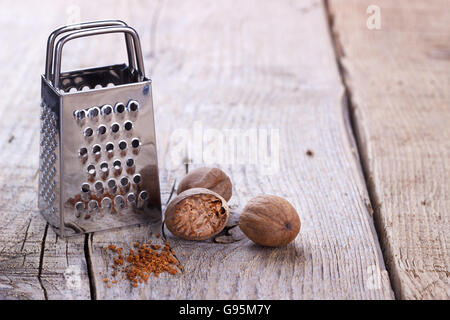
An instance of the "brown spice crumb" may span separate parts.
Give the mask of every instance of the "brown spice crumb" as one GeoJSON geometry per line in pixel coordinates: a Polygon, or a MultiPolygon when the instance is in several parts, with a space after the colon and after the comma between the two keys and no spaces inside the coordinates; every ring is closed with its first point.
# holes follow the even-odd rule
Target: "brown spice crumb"
{"type": "MultiPolygon", "coordinates": [[[[112,266],[113,269],[112,276],[116,276],[119,269],[126,277],[130,282],[133,287],[137,287],[139,283],[147,283],[147,279],[152,275],[158,278],[159,274],[166,272],[172,275],[176,275],[181,268],[179,261],[175,258],[168,242],[164,242],[164,247],[158,244],[151,244],[151,240],[147,242],[149,244],[136,242],[134,245],[135,250],[129,249],[128,254],[122,255],[123,248],[118,248],[114,245],[110,244],[107,248],[118,256],[113,257],[114,264],[112,266]],[[118,266],[122,266],[122,268],[118,268],[118,266]]],[[[117,283],[117,281],[113,279],[112,283],[117,283]]],[[[105,283],[109,281],[106,277],[105,283]]]]}
{"type": "Polygon", "coordinates": [[[111,288],[111,286],[108,282],[107,287],[107,288],[111,288]]]}
{"type": "Polygon", "coordinates": [[[160,236],[160,233],[157,233],[156,236],[156,238],[160,238],[161,234],[160,236]]]}
{"type": "Polygon", "coordinates": [[[103,281],[106,283],[109,281],[108,278],[104,278],[103,281]]]}
{"type": "Polygon", "coordinates": [[[306,152],[306,155],[310,157],[314,156],[314,152],[313,151],[308,149],[306,152]]]}

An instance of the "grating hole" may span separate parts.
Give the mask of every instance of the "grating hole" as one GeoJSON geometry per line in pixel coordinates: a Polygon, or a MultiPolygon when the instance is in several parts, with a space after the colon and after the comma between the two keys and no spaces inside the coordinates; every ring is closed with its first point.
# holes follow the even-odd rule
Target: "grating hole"
{"type": "Polygon", "coordinates": [[[114,87],[114,83],[111,82],[107,84],[106,87],[114,87]]]}
{"type": "Polygon", "coordinates": [[[76,111],[76,116],[78,120],[82,120],[86,117],[86,113],[85,110],[80,110],[76,111]]]}
{"type": "Polygon", "coordinates": [[[122,103],[117,103],[115,106],[115,112],[121,114],[125,111],[125,105],[122,103]]]}
{"type": "Polygon", "coordinates": [[[113,166],[115,169],[119,169],[121,166],[121,162],[120,160],[116,160],[113,162],[113,166]]]}
{"type": "Polygon", "coordinates": [[[133,127],[133,123],[130,121],[126,121],[124,124],[124,128],[126,131],[130,131],[133,127]]]}
{"type": "Polygon", "coordinates": [[[106,197],[102,199],[101,204],[102,208],[110,208],[112,203],[111,199],[108,197],[106,197]]]}
{"type": "Polygon", "coordinates": [[[93,132],[92,128],[89,127],[85,129],[84,132],[84,136],[87,137],[91,137],[93,133],[93,132]]]}
{"type": "Polygon", "coordinates": [[[110,115],[112,112],[113,111],[112,106],[108,105],[104,105],[102,108],[102,110],[101,110],[103,115],[110,115]]]}
{"type": "Polygon", "coordinates": [[[113,188],[116,187],[116,181],[113,179],[109,179],[111,180],[108,180],[107,184],[109,188],[113,188]]]}
{"type": "Polygon", "coordinates": [[[119,142],[119,149],[121,150],[125,150],[127,146],[127,145],[126,141],[123,140],[119,142]]]}
{"type": "Polygon", "coordinates": [[[114,148],[114,144],[110,142],[106,144],[106,151],[113,151],[114,148]]]}
{"type": "Polygon", "coordinates": [[[140,184],[142,180],[142,179],[141,175],[137,174],[135,176],[134,174],[133,181],[135,184],[140,184]]]}
{"type": "Polygon", "coordinates": [[[94,118],[98,116],[100,112],[99,108],[98,107],[94,107],[90,109],[89,110],[89,116],[92,118],[94,118]]]}
{"type": "Polygon", "coordinates": [[[136,197],[134,193],[129,193],[127,196],[127,201],[130,203],[134,203],[136,201],[136,197]]]}
{"type": "Polygon", "coordinates": [[[102,125],[100,126],[99,126],[97,130],[99,135],[103,135],[105,134],[107,129],[106,126],[102,125]]]}
{"type": "Polygon", "coordinates": [[[123,197],[124,196],[118,195],[114,198],[114,204],[119,207],[122,208],[123,208],[125,204],[125,201],[123,197]]]}
{"type": "Polygon", "coordinates": [[[97,144],[98,145],[94,145],[92,151],[93,149],[93,153],[95,154],[99,154],[101,151],[101,146],[97,144]]]}
{"type": "Polygon", "coordinates": [[[126,163],[127,167],[132,167],[134,164],[134,160],[131,158],[130,158],[126,160],[126,163]]]}
{"type": "Polygon", "coordinates": [[[111,126],[111,130],[113,133],[117,133],[119,131],[120,127],[118,123],[113,123],[111,126]]]}
{"type": "Polygon", "coordinates": [[[94,185],[95,190],[98,191],[102,190],[103,188],[103,183],[101,181],[97,181],[94,185]]]}
{"type": "Polygon", "coordinates": [[[85,147],[81,148],[80,148],[79,152],[79,156],[83,156],[87,155],[88,151],[87,152],[87,148],[83,148],[85,147]]]}
{"type": "Polygon", "coordinates": [[[84,210],[85,208],[85,206],[83,202],[77,202],[75,205],[76,210],[80,212],[84,210]]]}
{"type": "Polygon", "coordinates": [[[72,87],[67,91],[70,93],[77,92],[77,88],[76,87],[72,87]]]}
{"type": "Polygon", "coordinates": [[[129,183],[129,179],[126,177],[122,177],[120,181],[120,184],[123,186],[127,186],[129,183]]]}
{"type": "Polygon", "coordinates": [[[98,202],[95,200],[90,200],[88,204],[89,209],[97,209],[98,207],[98,202]]]}
{"type": "Polygon", "coordinates": [[[102,86],[101,84],[97,84],[95,87],[95,89],[99,89],[103,87],[102,86]]]}
{"type": "Polygon", "coordinates": [[[90,87],[86,85],[82,87],[80,91],[87,91],[91,88],[90,87]]]}
{"type": "Polygon", "coordinates": [[[100,169],[103,171],[107,171],[108,169],[108,163],[104,162],[100,164],[100,169]]]}
{"type": "Polygon", "coordinates": [[[90,191],[90,185],[88,183],[84,183],[81,188],[82,192],[86,193],[90,191]]]}
{"type": "Polygon", "coordinates": [[[138,110],[139,106],[138,102],[136,101],[130,101],[128,104],[128,109],[133,112],[136,112],[138,110]]]}
{"type": "Polygon", "coordinates": [[[87,168],[87,172],[91,175],[93,175],[95,172],[95,166],[91,164],[91,166],[90,164],[87,168]]]}
{"type": "Polygon", "coordinates": [[[140,144],[140,140],[138,138],[134,138],[131,142],[132,147],[134,148],[138,148],[140,144]]]}
{"type": "Polygon", "coordinates": [[[148,197],[148,193],[144,190],[145,191],[141,191],[139,195],[139,198],[143,200],[146,200],[148,197]]]}

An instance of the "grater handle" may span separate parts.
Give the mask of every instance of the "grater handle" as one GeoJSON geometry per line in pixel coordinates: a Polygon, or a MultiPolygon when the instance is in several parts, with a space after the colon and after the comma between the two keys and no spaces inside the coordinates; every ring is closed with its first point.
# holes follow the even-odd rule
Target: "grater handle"
{"type": "MultiPolygon", "coordinates": [[[[54,45],[56,38],[60,35],[64,33],[85,29],[101,27],[110,26],[127,26],[127,24],[120,20],[106,20],[100,21],[88,22],[61,27],[52,32],[49,37],[47,43],[46,63],[45,68],[45,78],[52,81],[54,74],[52,74],[54,54],[54,45]]],[[[134,58],[132,38],[128,33],[125,37],[126,39],[127,52],[128,56],[129,64],[132,69],[136,69],[136,64],[134,58]]]]}
{"type": "Polygon", "coordinates": [[[142,52],[139,37],[136,31],[132,28],[128,26],[109,26],[105,27],[102,27],[76,31],[62,37],[57,43],[55,49],[55,62],[53,67],[54,71],[53,87],[58,88],[60,78],[61,70],[61,59],[63,46],[69,41],[78,38],[96,35],[112,33],[123,33],[130,36],[133,40],[134,46],[134,52],[136,56],[137,69],[139,76],[139,81],[142,81],[145,77],[145,72],[143,62],[142,52]]]}

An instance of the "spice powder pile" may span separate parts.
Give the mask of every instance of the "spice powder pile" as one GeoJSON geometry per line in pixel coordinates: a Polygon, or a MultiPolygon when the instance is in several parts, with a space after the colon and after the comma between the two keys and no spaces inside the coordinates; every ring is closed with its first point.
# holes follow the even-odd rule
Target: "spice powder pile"
{"type": "MultiPolygon", "coordinates": [[[[111,281],[112,285],[117,283],[116,277],[120,272],[126,275],[126,277],[130,282],[133,287],[137,287],[139,283],[146,282],[151,275],[157,277],[162,273],[166,272],[172,275],[177,274],[182,268],[178,260],[174,257],[174,253],[171,249],[168,242],[164,242],[164,246],[157,244],[153,244],[150,240],[146,243],[135,242],[134,249],[130,249],[128,254],[123,254],[123,249],[119,248],[112,244],[104,248],[105,251],[109,250],[116,255],[113,259],[114,263],[112,266],[113,270],[111,276],[115,279],[111,281]]],[[[107,277],[102,280],[107,284],[108,289],[111,286],[107,277]]]]}

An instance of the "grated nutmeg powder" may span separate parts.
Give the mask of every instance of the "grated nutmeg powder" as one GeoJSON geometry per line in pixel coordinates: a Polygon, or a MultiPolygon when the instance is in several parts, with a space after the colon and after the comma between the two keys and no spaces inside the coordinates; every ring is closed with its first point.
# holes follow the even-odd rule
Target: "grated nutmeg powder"
{"type": "Polygon", "coordinates": [[[174,275],[183,269],[181,265],[174,255],[174,253],[171,249],[168,242],[164,242],[164,246],[157,244],[153,244],[150,240],[145,243],[135,242],[134,249],[130,249],[127,253],[123,253],[123,249],[111,244],[103,249],[114,253],[111,277],[115,278],[111,281],[106,276],[103,280],[108,288],[117,283],[116,277],[119,273],[123,273],[130,282],[133,287],[137,287],[139,283],[147,283],[148,279],[152,276],[158,277],[160,274],[165,272],[174,275]]]}

